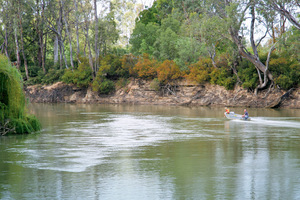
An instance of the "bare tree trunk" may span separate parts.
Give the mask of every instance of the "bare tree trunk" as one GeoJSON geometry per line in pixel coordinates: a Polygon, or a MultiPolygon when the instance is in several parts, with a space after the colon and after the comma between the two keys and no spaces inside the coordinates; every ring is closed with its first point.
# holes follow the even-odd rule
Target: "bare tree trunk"
{"type": "Polygon", "coordinates": [[[64,52],[62,51],[62,47],[63,43],[61,41],[62,37],[61,39],[62,25],[62,8],[60,3],[59,16],[57,23],[57,29],[56,36],[59,48],[59,53],[60,53],[59,57],[60,63],[60,69],[62,69],[63,57],[64,52]]]}
{"type": "MultiPolygon", "coordinates": [[[[300,22],[298,21],[297,20],[285,7],[284,3],[279,3],[282,1],[278,1],[272,0],[271,5],[271,7],[282,15],[286,17],[290,22],[292,24],[299,30],[300,30],[300,22]]],[[[299,6],[299,3],[296,4],[299,6]]]]}
{"type": "Polygon", "coordinates": [[[36,30],[38,38],[38,48],[39,46],[37,54],[38,63],[38,66],[41,67],[42,59],[41,50],[40,46],[41,47],[40,29],[40,18],[39,13],[40,15],[39,4],[39,0],[36,0],[36,13],[35,11],[36,15],[35,17],[36,19],[36,30]]]}
{"type": "Polygon", "coordinates": [[[77,0],[74,0],[75,10],[75,17],[76,23],[75,21],[76,25],[76,36],[77,50],[76,55],[77,53],[77,59],[80,64],[79,54],[80,55],[79,39],[79,24],[78,13],[78,9],[77,0]]]}
{"type": "Polygon", "coordinates": [[[58,57],[60,57],[59,62],[60,60],[60,69],[63,69],[63,65],[62,67],[63,63],[63,56],[62,47],[60,42],[58,42],[59,46],[59,52],[60,56],[58,57]]]}
{"type": "Polygon", "coordinates": [[[19,51],[20,53],[19,46],[18,38],[17,31],[17,26],[16,28],[15,26],[14,31],[15,35],[14,33],[15,38],[16,50],[17,63],[16,67],[17,65],[17,69],[20,69],[21,59],[20,60],[20,55],[19,51]]]}
{"type": "Polygon", "coordinates": [[[285,27],[286,17],[285,19],[284,15],[281,14],[280,17],[280,36],[282,36],[285,32],[285,27]]]}
{"type": "Polygon", "coordinates": [[[23,56],[25,71],[27,81],[29,78],[28,70],[27,59],[25,53],[24,46],[23,31],[22,23],[22,19],[20,15],[20,11],[18,11],[19,24],[20,30],[21,45],[21,49],[23,56]]]}
{"type": "Polygon", "coordinates": [[[41,43],[40,44],[42,59],[42,68],[44,73],[46,73],[45,64],[45,59],[44,44],[44,38],[43,40],[44,30],[43,28],[44,24],[44,16],[45,4],[44,0],[42,0],[42,8],[41,19],[42,17],[41,26],[42,26],[40,32],[40,39],[41,43]]]}
{"type": "MultiPolygon", "coordinates": [[[[9,22],[5,21],[4,24],[5,33],[4,40],[4,49],[6,57],[10,60],[10,56],[8,52],[8,40],[10,33],[8,35],[8,28],[12,26],[11,21],[9,21],[8,13],[6,12],[5,14],[6,18],[8,21],[9,22]]],[[[6,3],[6,4],[8,7],[2,9],[6,9],[10,6],[9,4],[9,0],[7,0],[6,3]]]]}
{"type": "Polygon", "coordinates": [[[83,55],[86,57],[87,56],[86,53],[87,39],[86,37],[83,50],[83,55]]]}
{"type": "Polygon", "coordinates": [[[43,50],[44,54],[43,59],[44,57],[43,61],[43,65],[44,64],[43,68],[45,68],[46,57],[47,53],[47,38],[48,34],[46,32],[45,36],[44,47],[44,52],[43,50]]]}
{"type": "Polygon", "coordinates": [[[7,25],[5,25],[5,37],[4,46],[5,54],[8,59],[10,59],[8,51],[7,47],[8,49],[8,36],[7,25]]]}
{"type": "Polygon", "coordinates": [[[64,45],[62,40],[60,40],[61,48],[62,52],[63,56],[62,54],[65,64],[65,66],[68,70],[69,68],[67,64],[67,61],[65,53],[64,54],[65,50],[64,45]]]}
{"type": "Polygon", "coordinates": [[[260,83],[258,87],[258,89],[262,89],[266,87],[269,81],[273,81],[273,77],[271,73],[269,71],[267,66],[260,61],[257,49],[257,45],[256,45],[254,40],[254,36],[255,10],[255,1],[254,4],[252,4],[250,8],[251,10],[251,17],[250,41],[251,45],[254,55],[253,55],[249,52],[247,50],[243,45],[241,39],[241,37],[239,37],[238,32],[232,26],[230,29],[230,34],[233,41],[238,47],[240,54],[252,63],[253,63],[257,70],[260,78],[260,83]],[[263,82],[260,73],[261,71],[264,75],[264,79],[263,82]]]}
{"type": "Polygon", "coordinates": [[[85,18],[85,28],[86,26],[85,35],[88,46],[88,50],[89,52],[88,51],[89,60],[89,64],[92,70],[92,75],[94,79],[95,76],[95,70],[93,66],[93,60],[91,51],[91,47],[89,37],[89,23],[86,15],[85,18]]]}
{"type": "Polygon", "coordinates": [[[272,30],[272,40],[274,44],[276,41],[276,37],[274,24],[272,21],[272,28],[271,26],[272,30]]]}
{"type": "Polygon", "coordinates": [[[94,13],[95,17],[94,15],[95,19],[95,74],[98,70],[98,59],[99,55],[98,40],[98,23],[97,8],[97,0],[94,0],[94,13]]]}
{"type": "Polygon", "coordinates": [[[44,15],[44,9],[45,5],[44,4],[44,0],[42,0],[42,2],[41,9],[42,7],[41,13],[41,17],[40,14],[40,0],[36,0],[36,9],[37,7],[36,16],[36,30],[38,37],[38,47],[39,45],[38,54],[38,63],[40,68],[41,66],[44,73],[44,74],[46,73],[44,59],[44,46],[43,33],[44,15]]]}
{"type": "Polygon", "coordinates": [[[64,44],[62,38],[62,26],[63,12],[63,8],[60,0],[59,16],[58,23],[58,27],[57,32],[55,29],[58,39],[58,41],[60,53],[60,60],[61,70],[62,68],[62,63],[64,59],[65,66],[68,70],[69,66],[68,68],[66,57],[64,51],[65,53],[64,44]]]}
{"type": "Polygon", "coordinates": [[[64,2],[65,1],[61,0],[62,8],[64,22],[65,24],[66,32],[68,36],[69,41],[70,55],[70,62],[72,69],[74,69],[73,56],[72,44],[72,40],[69,28],[68,21],[66,19],[66,14],[64,8],[65,10],[64,2]]]}
{"type": "Polygon", "coordinates": [[[56,33],[54,40],[54,45],[53,49],[54,53],[54,63],[55,65],[58,61],[58,37],[56,33]]]}
{"type": "Polygon", "coordinates": [[[212,48],[211,50],[208,46],[207,48],[209,55],[212,61],[212,64],[216,69],[217,67],[215,60],[216,53],[215,49],[215,45],[214,44],[210,45],[212,46],[212,48]]]}

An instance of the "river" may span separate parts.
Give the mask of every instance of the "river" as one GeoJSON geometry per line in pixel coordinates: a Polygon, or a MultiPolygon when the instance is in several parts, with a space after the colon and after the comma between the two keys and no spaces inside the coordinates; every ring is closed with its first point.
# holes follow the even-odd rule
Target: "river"
{"type": "MultiPolygon", "coordinates": [[[[284,109],[248,109],[252,121],[227,120],[223,116],[224,108],[129,105],[85,105],[63,104],[31,104],[28,110],[39,118],[44,128],[37,134],[0,137],[0,199],[23,199],[27,200],[56,199],[146,200],[161,199],[259,199],[300,199],[300,110],[284,109]]],[[[237,113],[242,113],[244,108],[231,108],[237,113]]]]}

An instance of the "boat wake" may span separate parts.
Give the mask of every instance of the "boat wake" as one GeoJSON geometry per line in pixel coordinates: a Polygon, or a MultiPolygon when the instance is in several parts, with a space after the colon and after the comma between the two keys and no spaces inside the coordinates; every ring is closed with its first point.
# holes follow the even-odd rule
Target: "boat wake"
{"type": "MultiPolygon", "coordinates": [[[[251,117],[251,121],[247,122],[248,123],[249,123],[266,126],[281,127],[295,128],[299,128],[300,130],[300,121],[293,121],[296,120],[300,120],[300,118],[273,118],[255,117],[251,117]]],[[[234,120],[237,121],[243,122],[244,121],[238,120],[234,120]]]]}

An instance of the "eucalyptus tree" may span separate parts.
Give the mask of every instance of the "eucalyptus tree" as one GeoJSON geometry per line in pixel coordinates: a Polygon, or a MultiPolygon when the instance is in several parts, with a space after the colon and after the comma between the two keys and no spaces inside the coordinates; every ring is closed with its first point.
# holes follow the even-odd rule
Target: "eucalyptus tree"
{"type": "Polygon", "coordinates": [[[97,3],[97,0],[95,0],[93,1],[94,5],[94,15],[95,19],[94,17],[95,23],[95,59],[94,68],[96,72],[98,69],[98,60],[99,54],[98,39],[98,31],[99,33],[98,26],[99,26],[98,21],[97,3]]]}
{"type": "Polygon", "coordinates": [[[33,39],[38,42],[37,43],[37,52],[38,66],[42,68],[43,72],[46,73],[45,65],[46,49],[46,40],[44,40],[44,35],[47,33],[45,25],[45,10],[47,1],[45,0],[34,0],[36,1],[30,0],[32,1],[27,1],[27,4],[30,4],[32,15],[34,18],[33,23],[35,23],[34,27],[36,34],[36,35],[33,39]],[[35,38],[37,37],[38,39],[35,38]]]}
{"type": "Polygon", "coordinates": [[[62,11],[63,19],[65,26],[65,28],[69,43],[70,58],[70,62],[72,69],[74,69],[73,54],[72,39],[71,34],[71,30],[69,22],[67,19],[67,14],[68,16],[70,11],[71,13],[72,9],[72,8],[70,4],[67,4],[67,1],[63,0],[59,0],[61,1],[62,11]]]}
{"type": "Polygon", "coordinates": [[[64,62],[65,68],[69,69],[65,53],[65,47],[64,43],[65,41],[65,37],[63,34],[64,29],[63,18],[63,6],[61,0],[53,0],[55,1],[50,1],[48,6],[46,18],[48,28],[55,34],[53,49],[54,55],[54,63],[56,64],[58,57],[58,51],[59,53],[59,57],[60,69],[62,69],[63,60],[64,62]]]}
{"type": "MultiPolygon", "coordinates": [[[[12,2],[8,0],[0,0],[0,33],[2,37],[0,47],[1,53],[3,53],[4,52],[7,58],[10,59],[11,52],[10,43],[11,45],[10,39],[14,31],[13,30],[13,25],[12,18],[11,16],[13,15],[12,2]]],[[[19,67],[19,63],[18,62],[17,67],[19,67]]]]}
{"type": "Polygon", "coordinates": [[[89,64],[92,70],[93,78],[95,77],[95,69],[93,64],[92,51],[90,37],[90,29],[91,19],[92,5],[89,0],[85,0],[82,2],[81,0],[80,4],[82,9],[84,21],[83,24],[83,30],[85,37],[84,54],[86,54],[85,47],[88,46],[88,52],[89,64]]]}
{"type": "Polygon", "coordinates": [[[26,54],[25,53],[23,31],[23,15],[27,13],[25,9],[25,2],[22,0],[18,0],[13,4],[16,14],[15,19],[14,17],[15,23],[14,22],[15,36],[17,49],[17,53],[18,61],[19,63],[19,49],[22,53],[25,70],[26,78],[28,80],[29,78],[28,67],[26,54]],[[17,32],[19,32],[20,38],[20,49],[19,46],[18,36],[17,32]]]}
{"type": "Polygon", "coordinates": [[[281,14],[282,16],[286,17],[293,26],[299,30],[300,30],[300,22],[299,18],[300,10],[300,1],[298,0],[261,0],[260,3],[265,9],[274,10],[281,14]],[[298,20],[297,18],[298,16],[298,20]]]}
{"type": "Polygon", "coordinates": [[[78,62],[80,63],[80,59],[79,58],[80,52],[79,37],[79,16],[80,14],[78,8],[78,0],[74,0],[75,12],[75,19],[76,35],[76,53],[78,62]]]}
{"type": "Polygon", "coordinates": [[[101,56],[105,56],[108,52],[110,52],[112,46],[116,43],[119,38],[119,31],[117,30],[117,26],[115,21],[113,9],[105,17],[99,20],[99,29],[100,27],[99,34],[99,52],[101,56]]]}
{"type": "Polygon", "coordinates": [[[265,63],[261,61],[258,49],[261,43],[266,36],[266,33],[269,32],[270,20],[259,13],[258,1],[252,0],[228,0],[224,1],[216,0],[211,0],[206,6],[206,15],[215,19],[216,20],[215,27],[213,31],[218,31],[217,33],[221,35],[222,37],[230,39],[237,47],[240,55],[250,61],[255,67],[257,71],[259,79],[259,84],[256,89],[256,90],[265,88],[268,84],[268,83],[273,81],[273,77],[269,70],[269,66],[270,56],[274,48],[274,44],[272,44],[269,50],[268,57],[265,63]],[[263,27],[267,32],[261,36],[255,33],[263,27]],[[247,39],[250,42],[251,50],[252,51],[248,50],[246,43],[247,39]],[[247,23],[246,22],[247,17],[251,21],[247,23]]]}

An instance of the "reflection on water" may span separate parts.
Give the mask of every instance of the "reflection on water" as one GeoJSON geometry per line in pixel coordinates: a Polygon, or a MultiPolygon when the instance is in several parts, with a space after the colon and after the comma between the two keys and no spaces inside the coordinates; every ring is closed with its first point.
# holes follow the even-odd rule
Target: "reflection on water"
{"type": "MultiPolygon", "coordinates": [[[[223,118],[223,108],[202,108],[154,106],[110,105],[33,104],[30,109],[32,113],[37,114],[43,125],[43,129],[38,135],[0,137],[0,199],[300,199],[300,149],[299,145],[300,135],[300,110],[277,110],[249,109],[252,120],[248,122],[236,120],[228,120],[223,118]]],[[[243,109],[235,109],[237,113],[243,109]]]]}

